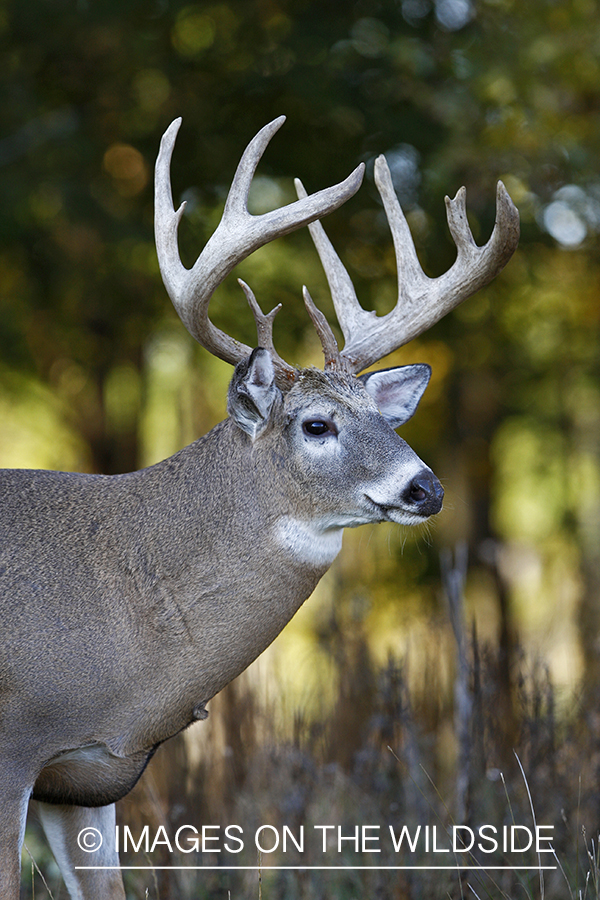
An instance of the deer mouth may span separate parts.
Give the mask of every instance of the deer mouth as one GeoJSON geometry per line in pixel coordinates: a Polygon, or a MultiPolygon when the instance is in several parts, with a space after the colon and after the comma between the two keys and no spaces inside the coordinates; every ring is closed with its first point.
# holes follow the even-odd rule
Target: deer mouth
{"type": "Polygon", "coordinates": [[[418,510],[409,508],[403,505],[387,504],[381,504],[374,500],[368,494],[364,494],[365,498],[369,503],[372,510],[376,515],[375,522],[393,522],[397,524],[408,525],[414,525],[421,524],[427,520],[431,514],[426,512],[422,513],[418,510]]]}

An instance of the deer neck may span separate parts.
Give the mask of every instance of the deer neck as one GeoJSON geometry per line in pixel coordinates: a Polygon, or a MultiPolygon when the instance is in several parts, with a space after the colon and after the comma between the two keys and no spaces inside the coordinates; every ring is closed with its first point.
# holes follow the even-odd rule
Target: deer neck
{"type": "MultiPolygon", "coordinates": [[[[159,522],[148,521],[153,545],[177,549],[177,554],[160,561],[161,576],[153,597],[161,606],[158,614],[174,624],[172,635],[178,639],[178,656],[188,658],[197,699],[207,700],[248,666],[270,644],[312,592],[341,546],[341,530],[324,538],[319,528],[298,520],[284,502],[286,470],[274,447],[267,444],[259,450],[227,419],[205,437],[146,473],[153,484],[151,492],[160,511],[159,522]],[[215,656],[219,657],[219,667],[213,665],[215,656]]],[[[165,653],[172,653],[169,639],[165,640],[165,653]]]]}
{"type": "Polygon", "coordinates": [[[262,442],[258,448],[228,420],[224,420],[207,435],[156,467],[156,493],[160,498],[170,497],[174,508],[164,517],[168,526],[181,530],[178,543],[198,577],[208,565],[213,572],[222,565],[233,583],[249,585],[257,569],[262,585],[270,567],[282,578],[288,572],[295,583],[301,570],[313,585],[330,566],[341,547],[343,528],[330,526],[326,519],[310,518],[298,511],[295,501],[298,490],[286,465],[286,456],[276,439],[262,442]],[[190,539],[202,527],[202,542],[190,539]]]}

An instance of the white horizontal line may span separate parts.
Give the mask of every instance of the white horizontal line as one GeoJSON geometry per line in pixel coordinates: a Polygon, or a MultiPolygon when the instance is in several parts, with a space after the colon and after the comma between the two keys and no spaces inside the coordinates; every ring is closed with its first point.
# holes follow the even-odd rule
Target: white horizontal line
{"type": "Polygon", "coordinates": [[[458,864],[453,866],[421,866],[417,865],[397,866],[272,866],[265,865],[239,866],[216,865],[212,866],[162,866],[158,865],[144,866],[75,866],[75,870],[131,870],[142,871],[165,870],[187,870],[191,871],[212,870],[222,871],[229,870],[251,870],[255,871],[278,870],[293,870],[297,871],[320,870],[446,870],[513,871],[539,871],[556,870],[558,866],[494,866],[462,865],[458,864]]]}

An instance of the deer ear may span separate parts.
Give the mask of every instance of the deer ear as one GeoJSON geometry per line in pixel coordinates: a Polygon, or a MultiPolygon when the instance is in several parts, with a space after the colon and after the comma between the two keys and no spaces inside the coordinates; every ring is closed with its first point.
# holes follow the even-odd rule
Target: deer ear
{"type": "Polygon", "coordinates": [[[366,389],[377,405],[382,415],[393,429],[405,423],[414,413],[430,379],[431,369],[427,364],[417,364],[377,371],[359,376],[366,389]]]}
{"type": "Polygon", "coordinates": [[[270,353],[262,348],[256,348],[248,358],[238,363],[229,387],[227,407],[228,413],[238,426],[249,435],[253,440],[260,435],[268,423],[270,414],[274,405],[281,397],[281,393],[274,383],[275,373],[270,353]]]}

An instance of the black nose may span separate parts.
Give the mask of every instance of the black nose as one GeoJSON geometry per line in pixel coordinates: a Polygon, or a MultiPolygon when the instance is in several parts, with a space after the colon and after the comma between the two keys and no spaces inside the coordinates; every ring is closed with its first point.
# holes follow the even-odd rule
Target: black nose
{"type": "Polygon", "coordinates": [[[427,516],[433,515],[437,513],[441,510],[444,495],[444,491],[441,484],[435,475],[429,470],[423,470],[420,474],[413,479],[405,492],[404,499],[415,511],[418,515],[427,516]]]}

